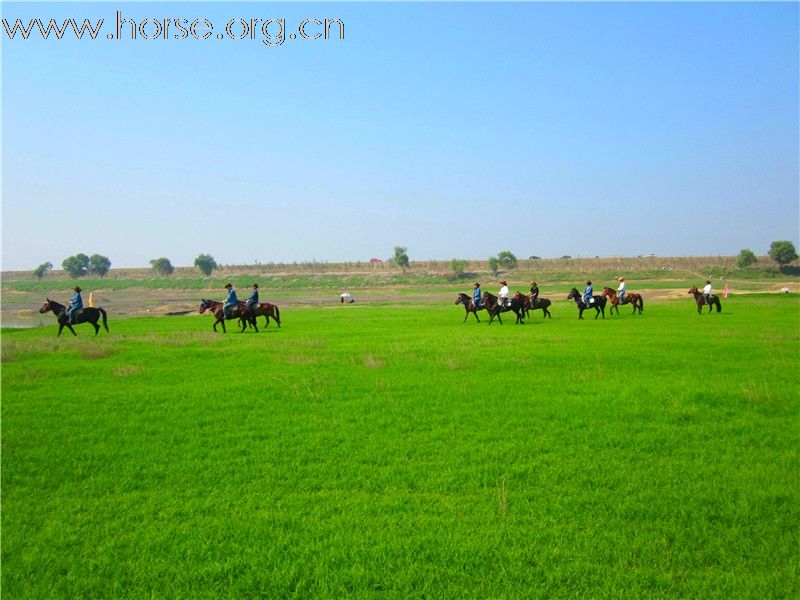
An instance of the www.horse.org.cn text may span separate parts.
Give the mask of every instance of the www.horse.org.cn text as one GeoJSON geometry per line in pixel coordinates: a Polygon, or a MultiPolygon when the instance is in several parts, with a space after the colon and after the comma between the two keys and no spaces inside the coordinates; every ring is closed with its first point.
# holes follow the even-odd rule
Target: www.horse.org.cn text
{"type": "Polygon", "coordinates": [[[139,20],[123,17],[120,11],[116,12],[113,32],[104,32],[105,19],[99,18],[95,23],[86,18],[81,21],[71,18],[58,22],[54,19],[31,18],[26,24],[20,18],[11,23],[5,18],[1,21],[8,40],[27,40],[31,38],[62,40],[66,37],[81,40],[144,40],[149,41],[183,40],[192,39],[200,41],[209,40],[260,41],[267,46],[280,46],[287,40],[344,40],[344,22],[340,19],[323,18],[305,18],[287,34],[286,18],[232,18],[219,29],[206,18],[147,18],[139,20]]]}

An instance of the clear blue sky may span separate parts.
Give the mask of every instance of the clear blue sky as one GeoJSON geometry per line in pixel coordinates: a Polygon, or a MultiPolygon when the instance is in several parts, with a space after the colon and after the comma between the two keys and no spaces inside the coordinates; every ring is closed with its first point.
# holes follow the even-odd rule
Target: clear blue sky
{"type": "Polygon", "coordinates": [[[3,19],[105,18],[103,34],[113,30],[116,9],[129,18],[207,18],[219,32],[230,18],[286,18],[288,35],[303,18],[340,18],[345,24],[345,40],[290,41],[268,48],[261,41],[173,40],[9,40],[2,31],[3,269],[30,269],[47,260],[56,265],[76,252],[108,255],[114,267],[148,266],[149,259],[166,256],[177,266],[190,265],[199,253],[211,253],[221,264],[298,260],[359,260],[391,256],[394,245],[407,245],[411,259],[485,258],[507,248],[520,256],[731,255],[746,247],[764,255],[774,239],[799,240],[799,19],[797,3],[561,4],[523,3],[327,4],[4,4],[3,19]]]}

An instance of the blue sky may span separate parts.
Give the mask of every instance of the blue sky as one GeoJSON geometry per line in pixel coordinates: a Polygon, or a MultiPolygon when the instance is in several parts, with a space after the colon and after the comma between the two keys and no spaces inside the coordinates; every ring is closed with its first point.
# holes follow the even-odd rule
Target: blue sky
{"type": "Polygon", "coordinates": [[[256,40],[48,40],[3,38],[3,269],[27,269],[80,252],[106,254],[115,267],[147,267],[150,259],[166,256],[177,266],[190,265],[198,253],[210,253],[223,264],[304,260],[359,260],[391,256],[394,245],[405,245],[412,259],[485,258],[507,248],[520,256],[732,255],[746,246],[763,255],[773,240],[799,241],[799,19],[797,3],[629,3],[171,4],[131,4],[3,4],[3,19],[105,19],[104,34],[114,29],[115,10],[132,19],[207,18],[219,32],[231,18],[285,18],[288,36],[304,18],[340,18],[345,24],[345,40],[290,40],[271,48],[256,40]]]}

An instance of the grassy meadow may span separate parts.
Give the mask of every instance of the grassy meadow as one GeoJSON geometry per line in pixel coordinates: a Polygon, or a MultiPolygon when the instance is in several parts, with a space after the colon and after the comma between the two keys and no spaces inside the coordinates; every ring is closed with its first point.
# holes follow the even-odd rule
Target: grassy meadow
{"type": "Polygon", "coordinates": [[[79,337],[55,337],[56,326],[2,331],[2,590],[7,598],[278,598],[282,597],[493,598],[569,597],[782,598],[798,597],[800,498],[799,398],[800,314],[797,296],[753,295],[729,298],[722,313],[698,316],[690,298],[645,305],[645,313],[579,321],[573,304],[557,299],[547,322],[536,312],[525,326],[463,322],[463,309],[446,302],[419,307],[357,305],[283,311],[284,326],[251,333],[212,334],[210,317],[110,318],[111,333],[92,337],[88,325],[77,326],[79,337]]]}

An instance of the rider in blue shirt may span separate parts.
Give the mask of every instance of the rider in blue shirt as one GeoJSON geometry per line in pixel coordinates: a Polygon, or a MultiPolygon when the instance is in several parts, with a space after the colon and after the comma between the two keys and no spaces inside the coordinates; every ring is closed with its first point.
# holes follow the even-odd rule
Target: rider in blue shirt
{"type": "Polygon", "coordinates": [[[233,318],[233,309],[238,308],[238,299],[235,291],[231,283],[228,283],[225,287],[228,291],[228,295],[223,306],[223,313],[226,318],[233,318]]]}
{"type": "Polygon", "coordinates": [[[476,308],[478,308],[481,306],[482,296],[480,285],[477,281],[474,285],[473,298],[473,302],[476,308]]]}
{"type": "Polygon", "coordinates": [[[83,290],[77,285],[73,290],[75,292],[68,303],[65,312],[67,315],[69,324],[74,324],[77,311],[83,308],[82,299],[80,292],[83,290]]]}
{"type": "Polygon", "coordinates": [[[583,300],[586,307],[590,306],[593,296],[593,289],[591,281],[587,281],[587,286],[583,293],[583,300]]]}

